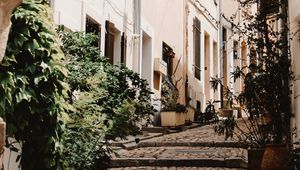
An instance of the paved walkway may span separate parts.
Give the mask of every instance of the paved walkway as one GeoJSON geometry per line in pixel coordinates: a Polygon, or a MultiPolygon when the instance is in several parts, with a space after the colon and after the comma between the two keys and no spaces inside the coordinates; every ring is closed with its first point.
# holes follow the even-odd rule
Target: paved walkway
{"type": "MultiPolygon", "coordinates": [[[[148,139],[141,141],[137,146],[134,142],[131,147],[126,149],[118,148],[115,155],[113,155],[111,166],[115,167],[110,170],[125,170],[126,168],[129,170],[150,170],[154,169],[167,170],[176,169],[180,170],[189,169],[189,170],[196,169],[223,169],[237,169],[246,168],[247,158],[247,150],[240,147],[237,137],[225,141],[223,136],[219,136],[214,133],[213,125],[207,125],[177,133],[169,134],[148,139]]],[[[242,122],[240,126],[244,126],[242,122]]]]}
{"type": "Polygon", "coordinates": [[[242,168],[220,168],[204,167],[127,167],[125,168],[112,168],[109,170],[242,170],[242,168]]]}
{"type": "Polygon", "coordinates": [[[132,150],[126,151],[128,150],[122,150],[118,152],[119,155],[114,157],[117,158],[157,158],[155,159],[164,158],[180,158],[184,159],[189,158],[212,158],[210,159],[218,158],[222,159],[237,158],[237,157],[246,159],[245,158],[245,153],[246,155],[245,149],[237,148],[233,148],[213,147],[147,147],[143,148],[139,148],[132,150]]]}

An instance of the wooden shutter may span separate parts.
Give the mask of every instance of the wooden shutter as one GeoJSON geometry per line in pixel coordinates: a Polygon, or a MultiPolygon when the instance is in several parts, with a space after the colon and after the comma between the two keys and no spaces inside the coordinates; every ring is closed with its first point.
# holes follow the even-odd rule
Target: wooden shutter
{"type": "Polygon", "coordinates": [[[123,31],[121,39],[121,63],[125,64],[126,66],[126,53],[127,41],[127,37],[123,31]]]}
{"type": "Polygon", "coordinates": [[[193,25],[194,27],[194,59],[194,63],[195,77],[200,80],[201,76],[201,69],[200,71],[201,63],[201,31],[201,25],[200,21],[196,18],[195,17],[193,25]]]}
{"type": "Polygon", "coordinates": [[[86,19],[86,33],[92,33],[98,36],[98,40],[94,42],[93,41],[93,45],[96,47],[99,47],[100,50],[101,44],[101,25],[96,22],[96,21],[91,18],[92,17],[87,16],[86,19]]]}
{"type": "Polygon", "coordinates": [[[260,0],[259,3],[259,9],[261,14],[270,15],[274,14],[279,13],[279,9],[280,5],[279,0],[260,0]]]}
{"type": "Polygon", "coordinates": [[[106,30],[105,41],[105,56],[109,58],[109,62],[112,64],[114,63],[114,59],[113,61],[114,55],[114,39],[115,27],[113,23],[109,21],[106,21],[106,25],[105,26],[106,30]]]}

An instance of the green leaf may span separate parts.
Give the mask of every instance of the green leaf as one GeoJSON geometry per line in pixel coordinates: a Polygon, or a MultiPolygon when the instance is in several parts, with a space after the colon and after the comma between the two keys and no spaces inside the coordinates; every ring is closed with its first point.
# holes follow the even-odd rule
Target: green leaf
{"type": "Polygon", "coordinates": [[[28,38],[27,38],[22,35],[19,36],[15,39],[16,43],[17,44],[18,44],[20,48],[22,47],[24,42],[28,40],[28,38]]]}
{"type": "Polygon", "coordinates": [[[28,43],[27,46],[28,50],[32,53],[30,54],[35,54],[35,49],[36,51],[39,47],[39,45],[36,39],[33,39],[32,42],[28,43]]]}
{"type": "Polygon", "coordinates": [[[28,27],[24,25],[24,26],[19,28],[19,31],[20,35],[27,36],[25,37],[30,37],[30,31],[28,27]]]}

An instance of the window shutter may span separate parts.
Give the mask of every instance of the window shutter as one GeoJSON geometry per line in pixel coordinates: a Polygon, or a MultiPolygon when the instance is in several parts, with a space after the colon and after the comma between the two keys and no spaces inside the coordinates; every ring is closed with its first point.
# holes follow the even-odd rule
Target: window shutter
{"type": "Polygon", "coordinates": [[[201,65],[201,33],[201,25],[200,21],[196,18],[195,18],[193,23],[194,29],[194,63],[195,77],[200,80],[201,76],[201,69],[200,71],[201,65]]]}
{"type": "Polygon", "coordinates": [[[113,23],[109,21],[106,21],[106,26],[105,24],[106,29],[105,44],[105,56],[109,58],[109,61],[112,65],[114,61],[113,62],[114,52],[114,34],[115,28],[113,23]]]}
{"type": "Polygon", "coordinates": [[[279,13],[279,10],[280,4],[279,0],[260,0],[259,3],[259,9],[261,14],[270,15],[274,14],[279,13]]]}
{"type": "Polygon", "coordinates": [[[127,37],[123,31],[121,39],[121,63],[125,64],[126,66],[126,55],[127,41],[127,37]]]}
{"type": "Polygon", "coordinates": [[[86,18],[86,33],[92,33],[98,36],[98,40],[94,42],[93,41],[93,45],[96,47],[99,47],[100,50],[101,44],[101,28],[100,24],[99,24],[94,20],[90,17],[88,15],[86,18]]]}

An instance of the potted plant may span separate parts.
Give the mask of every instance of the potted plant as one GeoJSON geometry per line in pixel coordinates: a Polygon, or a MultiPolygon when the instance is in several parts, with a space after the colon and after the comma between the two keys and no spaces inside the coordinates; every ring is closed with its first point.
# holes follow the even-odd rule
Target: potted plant
{"type": "Polygon", "coordinates": [[[162,83],[161,98],[161,102],[162,106],[161,111],[161,126],[174,127],[182,125],[186,124],[185,123],[186,115],[187,111],[186,106],[181,104],[177,102],[179,95],[177,88],[169,81],[164,78],[162,83]]]}
{"type": "Polygon", "coordinates": [[[218,116],[221,117],[232,117],[233,115],[233,111],[232,107],[233,101],[233,94],[229,88],[224,86],[222,83],[222,79],[220,78],[216,75],[216,77],[211,77],[210,84],[211,84],[211,88],[213,88],[214,92],[216,92],[218,88],[219,85],[220,87],[220,88],[223,92],[222,94],[225,96],[222,96],[220,101],[221,103],[221,108],[219,109],[218,116]]]}
{"type": "MultiPolygon", "coordinates": [[[[290,95],[290,81],[292,80],[291,63],[288,41],[287,6],[287,1],[282,1],[274,7],[281,10],[271,12],[262,6],[261,1],[258,10],[258,15],[249,17],[247,24],[244,24],[242,34],[248,38],[248,45],[251,46],[250,59],[251,64],[249,68],[251,70],[247,75],[243,75],[241,69],[236,69],[233,75],[234,79],[243,77],[245,85],[249,87],[239,99],[245,103],[246,107],[246,111],[249,115],[246,125],[252,124],[256,133],[252,133],[242,132],[243,136],[247,136],[244,141],[248,141],[251,148],[260,147],[265,149],[261,167],[263,169],[288,169],[288,148],[290,144],[290,121],[291,113],[290,106],[291,102],[290,95]],[[270,21],[274,22],[280,20],[281,24],[277,30],[273,27],[269,25],[270,21]]],[[[219,123],[220,127],[215,129],[225,133],[227,129],[229,134],[235,133],[236,125],[232,126],[233,123],[228,123],[229,120],[235,121],[230,117],[225,124],[224,122],[219,123]]],[[[250,0],[240,1],[243,7],[255,1],[250,0]]],[[[269,1],[273,3],[275,1],[269,1]]]]}
{"type": "Polygon", "coordinates": [[[208,100],[206,104],[206,107],[203,113],[200,113],[198,116],[198,121],[199,119],[200,123],[205,124],[212,122],[214,122],[218,120],[218,113],[215,108],[215,103],[218,103],[219,101],[212,100],[208,100]]]}

